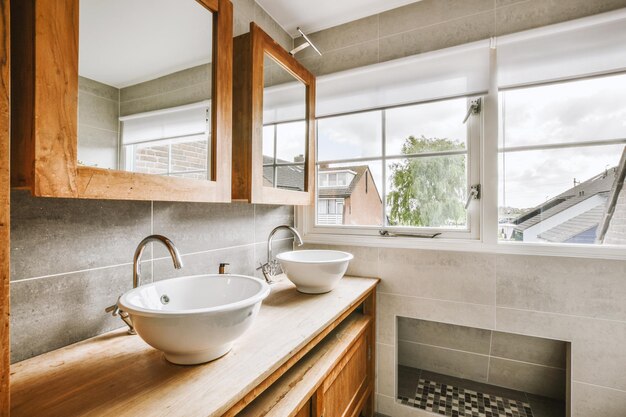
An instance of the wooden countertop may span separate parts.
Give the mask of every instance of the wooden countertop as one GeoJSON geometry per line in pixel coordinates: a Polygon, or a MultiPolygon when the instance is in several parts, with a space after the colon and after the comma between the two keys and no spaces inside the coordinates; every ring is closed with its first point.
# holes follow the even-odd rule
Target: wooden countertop
{"type": "Polygon", "coordinates": [[[196,366],[181,366],[171,364],[164,359],[162,353],[150,347],[138,336],[128,336],[124,328],[14,364],[11,368],[11,416],[186,416],[221,416],[245,398],[250,398],[252,392],[284,364],[291,360],[315,339],[324,335],[338,319],[363,301],[377,283],[378,279],[345,277],[332,292],[320,295],[306,295],[297,292],[292,283],[286,280],[272,286],[272,292],[264,302],[255,323],[235,344],[233,350],[222,358],[210,363],[196,366]]]}

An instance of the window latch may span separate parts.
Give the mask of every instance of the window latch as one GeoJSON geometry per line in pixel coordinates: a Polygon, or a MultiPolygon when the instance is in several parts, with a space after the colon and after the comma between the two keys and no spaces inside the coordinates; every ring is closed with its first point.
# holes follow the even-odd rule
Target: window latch
{"type": "Polygon", "coordinates": [[[383,229],[379,230],[379,235],[383,237],[404,237],[419,238],[423,238],[432,239],[442,234],[439,232],[430,234],[422,233],[397,233],[391,232],[387,230],[383,229]]]}
{"type": "Polygon", "coordinates": [[[478,114],[481,112],[482,104],[482,99],[480,98],[476,98],[478,99],[471,100],[470,103],[467,113],[463,121],[464,125],[465,124],[472,114],[478,114]]]}
{"type": "Polygon", "coordinates": [[[465,207],[466,211],[468,209],[470,205],[472,200],[475,199],[477,200],[481,198],[481,184],[477,184],[472,186],[471,185],[465,207]]]}

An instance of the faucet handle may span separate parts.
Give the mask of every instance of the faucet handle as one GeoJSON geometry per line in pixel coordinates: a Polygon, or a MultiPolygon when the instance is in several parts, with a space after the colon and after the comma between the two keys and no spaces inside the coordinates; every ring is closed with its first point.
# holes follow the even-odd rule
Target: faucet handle
{"type": "Polygon", "coordinates": [[[113,316],[117,316],[119,314],[119,310],[120,311],[118,306],[117,303],[115,304],[110,306],[105,309],[106,314],[107,313],[111,313],[113,316]]]}

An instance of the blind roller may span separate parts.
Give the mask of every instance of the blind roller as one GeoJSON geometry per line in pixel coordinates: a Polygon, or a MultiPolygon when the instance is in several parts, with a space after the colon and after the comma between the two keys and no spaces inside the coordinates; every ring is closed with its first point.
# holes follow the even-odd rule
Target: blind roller
{"type": "Polygon", "coordinates": [[[321,116],[384,107],[448,97],[487,92],[489,83],[489,40],[464,45],[380,63],[319,77],[317,81],[317,116],[321,116]]]}
{"type": "Polygon", "coordinates": [[[264,88],[263,99],[263,125],[288,121],[304,120],[306,115],[306,86],[300,82],[291,82],[283,84],[264,88]]]}
{"type": "Polygon", "coordinates": [[[498,84],[500,88],[510,87],[541,82],[556,81],[571,78],[617,71],[626,69],[626,10],[611,12],[505,36],[497,38],[498,72],[498,84]]]}
{"type": "Polygon", "coordinates": [[[125,145],[142,142],[174,138],[189,137],[195,135],[207,135],[210,130],[210,101],[204,101],[198,103],[122,117],[119,118],[122,123],[122,143],[125,145]]]}

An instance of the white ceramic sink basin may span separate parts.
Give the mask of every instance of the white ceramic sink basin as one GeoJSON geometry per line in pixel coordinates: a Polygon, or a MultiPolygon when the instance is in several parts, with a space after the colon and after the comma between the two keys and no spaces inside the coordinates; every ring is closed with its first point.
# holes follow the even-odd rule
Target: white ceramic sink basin
{"type": "Polygon", "coordinates": [[[298,291],[305,293],[315,294],[329,292],[334,288],[345,273],[348,267],[349,263],[353,258],[352,254],[345,252],[330,250],[304,250],[300,251],[291,251],[282,253],[276,256],[279,261],[282,268],[288,278],[295,284],[298,291]]]}
{"type": "Polygon", "coordinates": [[[125,293],[118,302],[120,309],[130,314],[135,329],[142,339],[154,348],[163,351],[167,360],[177,364],[196,364],[210,361],[222,356],[230,351],[234,341],[238,338],[250,327],[259,311],[262,302],[270,293],[269,284],[253,277],[238,275],[200,275],[165,280],[141,286],[125,293]]]}

